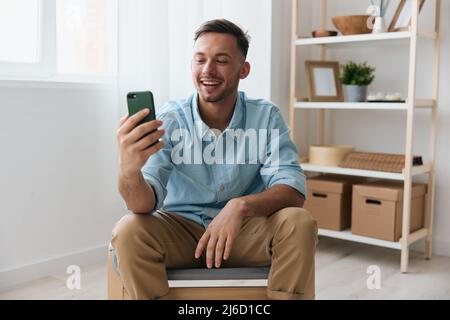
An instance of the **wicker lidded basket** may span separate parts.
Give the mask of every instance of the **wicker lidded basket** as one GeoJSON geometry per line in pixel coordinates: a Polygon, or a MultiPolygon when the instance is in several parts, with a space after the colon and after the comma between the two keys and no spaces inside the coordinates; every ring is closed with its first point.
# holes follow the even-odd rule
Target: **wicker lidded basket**
{"type": "Polygon", "coordinates": [[[329,145],[310,145],[309,150],[309,163],[311,164],[327,166],[339,166],[348,154],[354,152],[354,146],[348,145],[344,145],[333,144],[329,145]]]}

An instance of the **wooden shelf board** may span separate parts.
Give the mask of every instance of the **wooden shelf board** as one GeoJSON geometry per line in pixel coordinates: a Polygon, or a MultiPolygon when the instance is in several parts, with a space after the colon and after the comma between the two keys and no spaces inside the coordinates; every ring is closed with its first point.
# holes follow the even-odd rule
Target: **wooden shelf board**
{"type": "MultiPolygon", "coordinates": [[[[338,109],[361,110],[399,110],[408,111],[408,103],[372,102],[313,102],[299,101],[295,103],[295,108],[300,109],[338,109]]],[[[435,101],[431,99],[417,99],[415,103],[416,108],[431,108],[435,106],[435,101]]]]}
{"type": "Polygon", "coordinates": [[[390,248],[400,250],[401,248],[401,243],[399,242],[388,241],[364,236],[356,235],[352,234],[351,230],[335,231],[334,230],[322,229],[319,228],[318,235],[321,236],[329,237],[338,239],[351,241],[368,244],[377,246],[390,248]]]}
{"type": "MultiPolygon", "coordinates": [[[[408,40],[403,42],[408,44],[411,37],[411,32],[407,31],[403,31],[401,32],[388,32],[376,34],[371,34],[345,35],[330,37],[306,38],[298,38],[294,43],[299,46],[312,45],[334,45],[354,43],[367,42],[376,41],[378,45],[380,42],[388,42],[394,40],[408,40]]],[[[428,39],[435,39],[437,33],[433,32],[418,33],[419,38],[428,39]]]]}
{"type": "MultiPolygon", "coordinates": [[[[357,242],[367,244],[401,250],[401,244],[402,238],[397,242],[393,241],[389,241],[363,236],[352,234],[351,229],[341,231],[337,231],[319,228],[318,233],[319,236],[323,236],[338,239],[357,242]]],[[[429,229],[423,228],[410,234],[409,242],[408,240],[409,245],[417,241],[424,239],[427,235],[429,229]]]]}
{"type": "MultiPolygon", "coordinates": [[[[405,179],[405,175],[402,173],[395,173],[378,171],[368,170],[364,170],[348,168],[344,168],[331,166],[325,166],[317,165],[306,163],[301,163],[301,167],[302,167],[304,171],[312,172],[327,173],[364,177],[403,181],[405,179]]],[[[430,172],[430,165],[426,164],[421,166],[414,166],[412,170],[412,176],[423,174],[430,172]]]]}

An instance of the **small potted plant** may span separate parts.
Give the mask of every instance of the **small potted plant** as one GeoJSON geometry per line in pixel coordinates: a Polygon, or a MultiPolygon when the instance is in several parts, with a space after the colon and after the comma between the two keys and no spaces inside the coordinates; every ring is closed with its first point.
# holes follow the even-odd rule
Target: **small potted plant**
{"type": "Polygon", "coordinates": [[[346,90],[347,96],[347,100],[350,102],[362,102],[366,101],[367,93],[367,88],[369,84],[371,84],[375,77],[374,72],[375,68],[367,64],[367,62],[361,63],[357,63],[350,61],[345,64],[341,66],[341,73],[339,77],[340,81],[344,86],[346,90]]]}

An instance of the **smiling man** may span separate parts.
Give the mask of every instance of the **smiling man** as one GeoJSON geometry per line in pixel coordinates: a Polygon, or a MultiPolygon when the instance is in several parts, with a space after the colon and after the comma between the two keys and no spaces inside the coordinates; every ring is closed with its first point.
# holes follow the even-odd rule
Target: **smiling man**
{"type": "Polygon", "coordinates": [[[223,19],[205,22],[196,32],[194,50],[191,66],[193,80],[197,92],[185,100],[168,103],[160,109],[157,120],[136,126],[147,115],[141,112],[132,117],[125,116],[121,120],[117,135],[120,151],[119,191],[133,214],[124,216],[114,227],[112,243],[118,258],[121,279],[130,296],[135,299],[157,299],[169,293],[166,269],[177,268],[271,266],[268,282],[268,297],[274,299],[314,299],[314,260],[317,237],[317,225],[306,210],[302,209],[305,193],[305,176],[297,160],[297,150],[290,138],[290,132],[276,106],[265,100],[248,98],[244,93],[238,91],[239,82],[250,74],[250,64],[246,60],[249,43],[248,36],[232,22],[223,19]],[[152,135],[146,133],[158,128],[152,135]]]}

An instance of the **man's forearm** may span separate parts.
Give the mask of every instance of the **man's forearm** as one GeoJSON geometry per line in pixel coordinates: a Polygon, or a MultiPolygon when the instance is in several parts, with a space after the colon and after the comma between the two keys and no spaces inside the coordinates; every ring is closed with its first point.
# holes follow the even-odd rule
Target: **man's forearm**
{"type": "Polygon", "coordinates": [[[155,196],[152,187],[147,184],[140,172],[135,175],[131,176],[125,176],[121,174],[119,176],[119,191],[126,203],[128,208],[135,213],[147,213],[154,209],[155,205],[155,196]]]}
{"type": "Polygon", "coordinates": [[[281,185],[276,185],[262,192],[234,199],[234,200],[239,202],[240,207],[242,208],[242,212],[245,217],[266,217],[283,208],[290,207],[303,207],[304,200],[304,196],[296,190],[289,186],[279,184],[281,185]]]}

